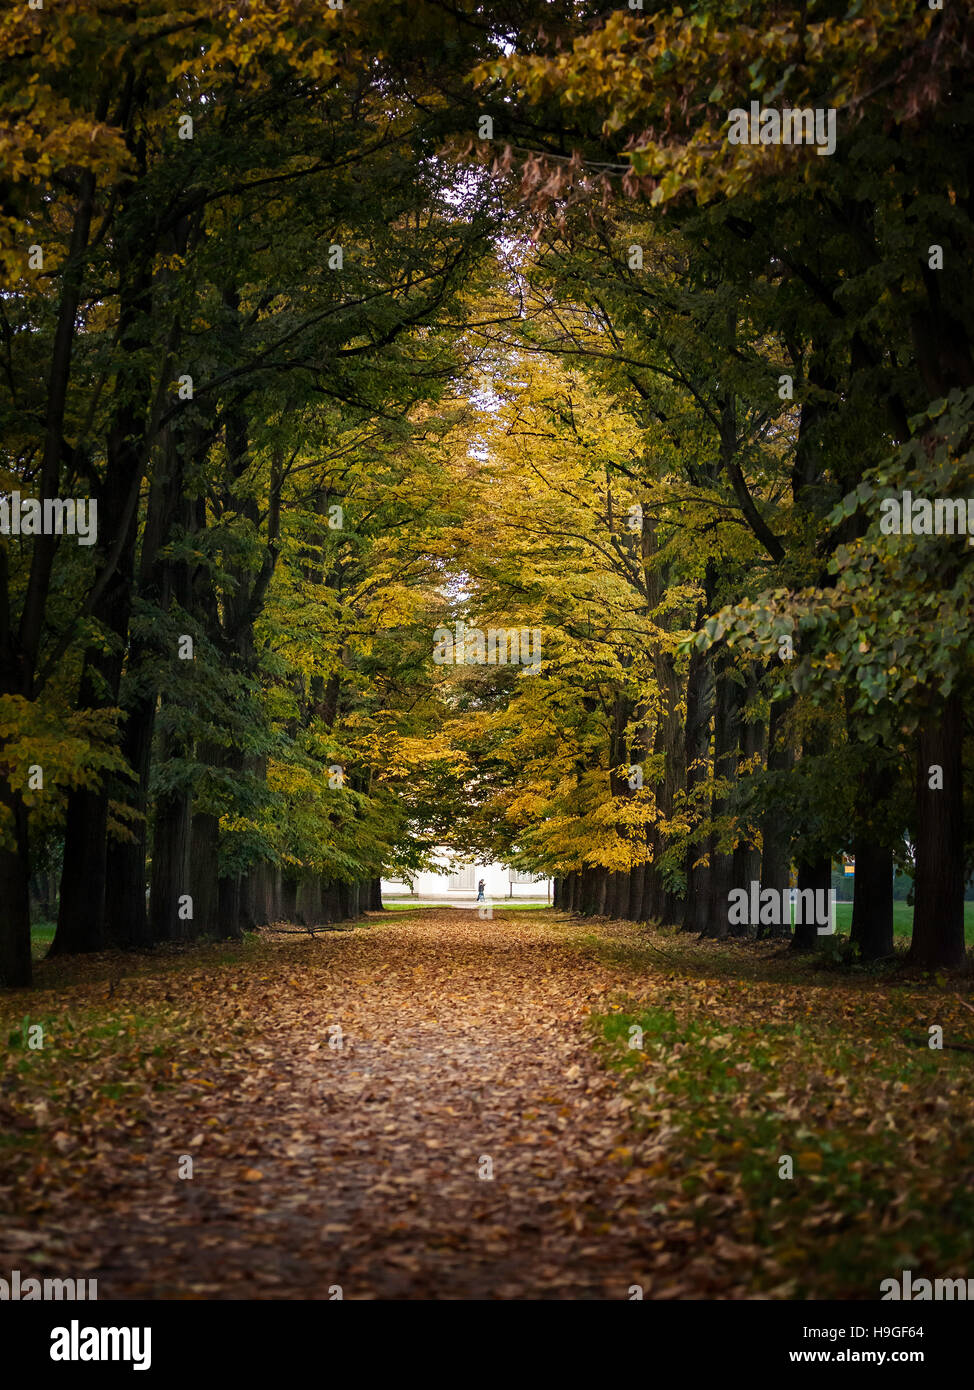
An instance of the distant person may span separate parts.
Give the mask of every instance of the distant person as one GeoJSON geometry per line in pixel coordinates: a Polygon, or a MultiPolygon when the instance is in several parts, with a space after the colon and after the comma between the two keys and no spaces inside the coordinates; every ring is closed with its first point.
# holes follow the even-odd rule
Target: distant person
{"type": "Polygon", "coordinates": [[[477,901],[480,902],[485,900],[485,881],[482,877],[478,882],[477,889],[477,901]]]}

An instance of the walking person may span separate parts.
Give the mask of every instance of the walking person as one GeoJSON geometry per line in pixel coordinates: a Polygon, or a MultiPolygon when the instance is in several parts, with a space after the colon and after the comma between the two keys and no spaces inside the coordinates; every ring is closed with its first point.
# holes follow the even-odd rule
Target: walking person
{"type": "Polygon", "coordinates": [[[485,900],[485,879],[481,878],[478,882],[477,891],[477,901],[481,902],[485,900]]]}

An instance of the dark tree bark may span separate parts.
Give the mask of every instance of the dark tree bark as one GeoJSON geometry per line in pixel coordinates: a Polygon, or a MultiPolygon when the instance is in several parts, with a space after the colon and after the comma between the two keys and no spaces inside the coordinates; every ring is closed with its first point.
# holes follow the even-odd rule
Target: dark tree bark
{"type": "Polygon", "coordinates": [[[594,910],[595,915],[602,916],[606,915],[606,900],[608,884],[608,874],[605,869],[600,868],[595,871],[594,910]]]}
{"type": "Polygon", "coordinates": [[[193,939],[199,932],[190,850],[192,820],[191,803],[188,793],[175,791],[162,794],[156,798],[153,842],[152,871],[149,910],[149,936],[152,941],[193,939]],[[180,899],[187,895],[194,897],[194,914],[192,920],[180,916],[180,899]]]}
{"type": "Polygon", "coordinates": [[[344,920],[345,914],[340,889],[340,885],[334,882],[327,882],[323,887],[322,891],[323,909],[327,914],[327,921],[332,922],[344,920]]]}
{"type": "MultiPolygon", "coordinates": [[[[191,863],[190,878],[192,889],[194,935],[219,936],[220,932],[219,821],[217,816],[208,812],[197,812],[192,816],[191,831],[191,863]]],[[[183,928],[190,924],[182,923],[183,928]]]]}
{"type": "Polygon", "coordinates": [[[629,889],[627,915],[630,920],[637,922],[643,921],[645,916],[643,909],[643,892],[646,874],[646,866],[644,862],[634,866],[629,875],[629,889]]]}
{"type": "MultiPolygon", "coordinates": [[[[152,939],[167,940],[171,896],[159,881],[165,901],[164,914],[158,917],[146,913],[145,893],[149,780],[158,694],[156,680],[152,674],[153,658],[165,657],[182,676],[187,668],[176,652],[157,650],[144,636],[136,636],[130,644],[128,669],[122,683],[122,706],[126,710],[122,747],[123,755],[135,774],[135,782],[123,784],[121,790],[134,815],[134,840],[109,841],[107,854],[106,914],[109,938],[117,945],[140,945],[152,939]],[[152,936],[157,923],[167,929],[161,937],[152,936]]],[[[192,578],[188,566],[159,556],[179,526],[192,530],[194,507],[184,496],[184,459],[173,428],[165,428],[156,454],[146,513],[139,568],[139,597],[167,612],[174,598],[186,610],[192,603],[192,578]]],[[[179,755],[172,738],[164,739],[159,751],[162,758],[179,755]]],[[[172,828],[172,806],[164,807],[165,832],[172,828]]],[[[160,845],[168,872],[174,868],[167,845],[160,845]]],[[[206,446],[196,440],[196,450],[205,460],[206,446]]],[[[179,325],[174,325],[170,341],[174,345],[179,325]]],[[[177,818],[181,823],[189,811],[185,807],[177,818]]],[[[179,794],[168,792],[166,801],[179,794]]],[[[185,250],[185,236],[179,248],[185,250]]]]}
{"type": "Polygon", "coordinates": [[[272,886],[272,866],[265,862],[260,862],[244,875],[242,881],[242,922],[245,932],[269,925],[271,920],[272,886]]]}
{"type": "Polygon", "coordinates": [[[912,940],[908,960],[923,968],[956,967],[964,962],[964,890],[965,884],[963,790],[963,712],[961,695],[956,691],[925,717],[919,731],[917,761],[915,908],[912,940]]]}
{"type": "MultiPolygon", "coordinates": [[[[11,787],[6,777],[0,773],[0,807],[5,808],[8,830],[12,830],[12,839],[0,844],[0,986],[8,988],[29,987],[32,983],[29,890],[29,853],[27,808],[19,791],[11,787]]],[[[10,623],[10,601],[7,550],[0,542],[0,693],[23,695],[27,678],[21,664],[10,623]]]]}
{"type": "Polygon", "coordinates": [[[324,922],[321,884],[321,878],[316,874],[307,871],[299,880],[297,892],[297,913],[307,927],[320,925],[324,922]]]}
{"type": "MultiPolygon", "coordinates": [[[[749,833],[748,826],[742,823],[738,833],[738,843],[734,848],[732,860],[732,876],[734,888],[749,890],[751,882],[761,883],[761,867],[762,853],[749,833]]],[[[756,768],[764,758],[767,727],[762,720],[747,720],[742,717],[740,730],[741,740],[740,752],[742,762],[746,768],[756,768]]],[[[757,682],[753,669],[749,674],[748,684],[744,692],[744,706],[753,699],[757,692],[757,682]]],[[[752,924],[749,934],[756,934],[757,928],[752,924]]]]}
{"type": "Polygon", "coordinates": [[[109,840],[106,850],[106,931],[108,939],[117,947],[144,946],[150,939],[146,897],[147,819],[149,803],[148,786],[156,702],[155,689],[142,692],[128,711],[120,750],[137,778],[135,784],[129,788],[128,804],[135,815],[130,827],[133,838],[129,840],[109,840]]]}
{"type": "MultiPolygon", "coordinates": [[[[127,248],[121,247],[119,343],[122,354],[115,389],[115,408],[107,439],[105,479],[98,499],[99,531],[98,545],[100,590],[91,606],[92,615],[111,637],[108,649],[92,648],[86,653],[78,707],[101,708],[117,705],[132,605],[139,492],[145,466],[145,438],[150,390],[149,374],[145,365],[152,245],[146,238],[129,261],[127,248]]],[[[111,787],[107,783],[97,788],[80,788],[69,793],[58,924],[50,954],[99,950],[106,942],[106,896],[108,812],[111,787]]]]}
{"type": "Polygon", "coordinates": [[[228,939],[241,940],[243,935],[241,920],[241,874],[220,877],[218,897],[218,923],[217,934],[220,939],[228,939]]]}
{"type": "Polygon", "coordinates": [[[854,844],[855,868],[851,941],[858,945],[863,960],[872,961],[888,958],[893,955],[893,850],[883,846],[858,838],[854,844]]]}
{"type": "MultiPolygon", "coordinates": [[[[686,771],[685,732],[681,714],[682,684],[673,655],[663,644],[657,644],[652,651],[655,674],[660,697],[660,710],[653,748],[663,758],[663,777],[654,789],[660,820],[669,820],[673,814],[677,793],[685,787],[686,771]]],[[[644,886],[643,910],[653,921],[666,925],[679,923],[683,916],[683,903],[677,894],[665,885],[660,868],[667,846],[666,837],[657,824],[651,832],[652,857],[644,886]]],[[[652,508],[646,508],[643,514],[641,544],[642,571],[647,610],[655,614],[663,600],[668,582],[666,568],[661,564],[657,532],[658,522],[652,508]]],[[[679,626],[682,618],[676,613],[667,613],[659,619],[666,627],[679,626]]]]}
{"type": "Polygon", "coordinates": [[[21,797],[11,790],[5,777],[0,774],[0,804],[9,814],[14,833],[14,844],[0,849],[0,988],[30,987],[32,983],[28,867],[29,863],[27,809],[21,797]]]}
{"type": "MultiPolygon", "coordinates": [[[[741,720],[744,690],[732,677],[733,664],[729,653],[724,649],[717,652],[715,659],[714,767],[714,778],[731,782],[736,779],[739,755],[741,720]]],[[[735,886],[733,853],[720,850],[718,833],[714,830],[709,837],[709,919],[701,935],[721,939],[729,933],[729,894],[735,886]]],[[[712,803],[712,815],[715,821],[730,811],[731,792],[715,791],[712,803]]]]}
{"type": "MultiPolygon", "coordinates": [[[[79,196],[62,273],[51,359],[47,380],[44,447],[37,484],[39,497],[59,496],[65,420],[73,354],[95,196],[95,179],[92,171],[82,171],[78,181],[79,196]]],[[[14,630],[5,543],[0,545],[0,693],[20,695],[29,700],[36,695],[35,677],[58,538],[42,534],[33,537],[30,570],[18,629],[14,630]]],[[[21,793],[0,776],[0,803],[9,813],[8,826],[14,842],[0,849],[0,982],[7,988],[29,987],[32,983],[30,937],[28,812],[21,793]]],[[[107,101],[102,97],[98,104],[99,121],[107,117],[107,101]]]]}
{"type": "MultiPolygon", "coordinates": [[[[819,895],[823,893],[827,902],[831,883],[831,857],[825,856],[813,862],[798,862],[798,891],[811,890],[816,895],[814,899],[816,903],[821,900],[819,895]]],[[[802,922],[796,922],[791,944],[791,948],[797,951],[810,951],[816,949],[820,937],[813,913],[804,912],[802,922]]]]}
{"type": "Polygon", "coordinates": [[[623,893],[628,898],[628,883],[627,876],[620,872],[614,871],[608,874],[605,903],[605,912],[608,917],[616,919],[623,915],[620,909],[620,898],[623,893]]]}
{"type": "MultiPolygon", "coordinates": [[[[694,651],[691,657],[687,681],[687,711],[685,729],[686,786],[688,798],[692,797],[696,788],[704,782],[709,774],[710,738],[710,725],[713,712],[715,693],[712,664],[708,655],[694,651]]],[[[687,886],[682,922],[682,930],[702,933],[707,927],[710,905],[710,864],[697,864],[706,847],[705,842],[698,837],[691,840],[685,860],[685,871],[687,886]]]]}
{"type": "MultiPolygon", "coordinates": [[[[775,890],[779,894],[788,888],[790,877],[792,832],[786,817],[777,806],[772,806],[761,819],[762,846],[761,869],[761,887],[775,890]]],[[[772,774],[791,772],[795,762],[793,742],[787,737],[786,720],[791,701],[773,703],[771,710],[768,741],[767,770],[772,774]]],[[[759,927],[758,936],[779,935],[790,938],[791,927],[783,923],[780,927],[769,926],[759,927]]]]}
{"type": "Polygon", "coordinates": [[[596,915],[598,910],[599,876],[597,871],[587,865],[581,872],[581,903],[580,910],[582,915],[589,916],[596,915]]]}
{"type": "Polygon", "coordinates": [[[49,954],[93,952],[103,949],[107,943],[105,928],[105,906],[108,798],[97,790],[81,789],[69,794],[65,825],[65,842],[57,927],[49,954]]]}
{"type": "Polygon", "coordinates": [[[289,924],[297,922],[297,897],[298,885],[297,880],[291,873],[284,871],[281,878],[280,911],[279,921],[289,924]]]}

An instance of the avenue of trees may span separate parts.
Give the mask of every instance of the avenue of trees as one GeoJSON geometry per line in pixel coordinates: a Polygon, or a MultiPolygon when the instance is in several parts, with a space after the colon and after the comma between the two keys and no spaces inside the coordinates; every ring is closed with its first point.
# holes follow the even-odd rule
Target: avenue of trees
{"type": "MultiPolygon", "coordinates": [[[[974,498],[973,23],[970,4],[813,0],[803,7],[716,0],[681,6],[531,1],[241,5],[78,0],[71,7],[10,8],[0,17],[2,497],[94,499],[97,543],[65,535],[0,535],[0,984],[29,985],[31,910],[56,913],[55,953],[240,933],[270,920],[329,923],[378,905],[382,870],[409,873],[439,843],[555,876],[556,906],[726,935],[733,888],[826,888],[839,853],[856,856],[852,942],[867,961],[892,955],[894,866],[915,877],[914,963],[950,967],[964,961],[964,887],[972,868],[972,553],[964,535],[885,534],[883,498],[974,498]],[[751,104],[834,109],[836,150],[727,143],[728,111],[751,104]],[[540,632],[541,665],[434,664],[434,630],[459,624],[540,632]]],[[[794,930],[797,950],[816,945],[815,925],[794,930]]]]}

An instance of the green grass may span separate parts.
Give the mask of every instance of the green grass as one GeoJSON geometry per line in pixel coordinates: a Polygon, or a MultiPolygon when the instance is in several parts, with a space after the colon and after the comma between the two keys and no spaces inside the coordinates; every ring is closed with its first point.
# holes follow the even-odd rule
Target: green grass
{"type": "Polygon", "coordinates": [[[492,903],[494,911],[523,910],[544,910],[549,909],[551,905],[545,901],[535,902],[504,899],[494,899],[492,903]]]}
{"type": "Polygon", "coordinates": [[[971,1058],[962,1053],[932,1051],[914,1044],[913,1000],[875,996],[852,1011],[843,1008],[843,992],[820,993],[814,1012],[801,1007],[808,996],[795,996],[786,1008],[756,1010],[732,988],[704,998],[671,979],[663,984],[661,1006],[625,999],[590,1020],[604,1061],[632,1087],[635,1147],[669,1125],[678,1133],[651,1173],[656,1179],[660,1213],[689,1220],[711,1239],[714,1226],[729,1232],[753,1266],[745,1277],[751,1289],[810,1298],[877,1297],[879,1280],[906,1265],[962,1270],[968,1263],[974,1192],[962,1179],[970,1170],[971,1148],[966,1124],[972,1090],[971,1058]],[[794,1179],[783,1182],[779,1166],[783,1154],[793,1157],[794,1179]],[[887,1034],[867,1042],[866,1021],[887,1034]],[[951,1107],[937,1110],[937,1096],[951,1095],[951,1107]]]}
{"type": "Polygon", "coordinates": [[[47,921],[41,921],[31,925],[31,949],[32,959],[39,960],[44,957],[54,937],[57,924],[47,921]]]}
{"type": "MultiPolygon", "coordinates": [[[[912,935],[913,917],[913,907],[903,902],[893,902],[893,928],[895,936],[908,938],[912,935]]],[[[852,903],[837,902],[836,907],[836,925],[839,932],[848,932],[851,927],[852,915],[852,903]]],[[[964,902],[965,940],[968,945],[974,945],[974,902],[964,902]]]]}

